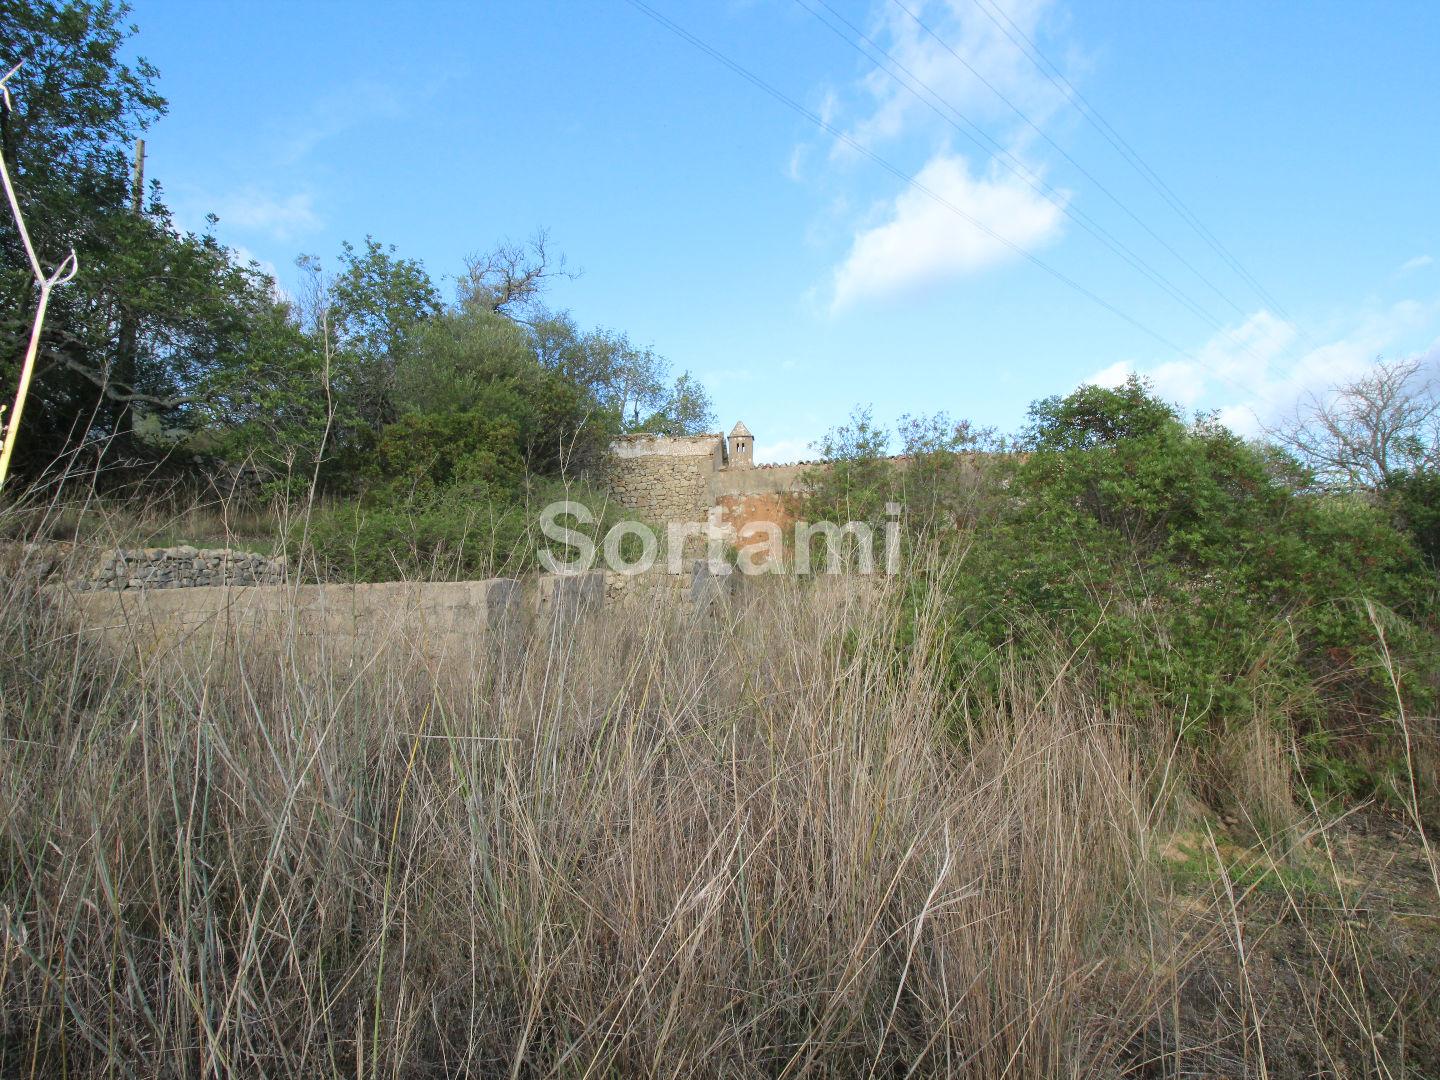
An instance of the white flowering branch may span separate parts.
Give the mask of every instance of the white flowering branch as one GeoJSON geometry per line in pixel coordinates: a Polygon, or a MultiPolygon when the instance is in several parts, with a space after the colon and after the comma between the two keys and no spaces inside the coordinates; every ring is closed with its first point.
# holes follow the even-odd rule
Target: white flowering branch
{"type": "MultiPolygon", "coordinates": [[[[0,153],[0,176],[19,235],[30,262],[31,269],[40,290],[40,294],[25,359],[21,371],[15,401],[5,428],[3,445],[0,449],[0,487],[4,486],[37,357],[50,295],[54,288],[73,280],[78,270],[78,261],[74,248],[51,274],[45,273],[31,240],[22,214],[7,163],[0,153]]],[[[0,80],[0,101],[7,112],[13,108],[7,81],[20,69],[22,61],[10,69],[0,80]]]]}

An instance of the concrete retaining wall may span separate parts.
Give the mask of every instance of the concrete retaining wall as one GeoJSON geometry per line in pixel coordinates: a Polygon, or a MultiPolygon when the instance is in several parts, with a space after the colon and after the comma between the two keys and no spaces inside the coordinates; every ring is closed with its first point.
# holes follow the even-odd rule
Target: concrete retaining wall
{"type": "Polygon", "coordinates": [[[460,583],[390,583],[366,585],[257,586],[249,587],[216,586],[184,588],[70,591],[64,602],[77,613],[80,631],[122,651],[151,659],[183,648],[210,652],[264,639],[300,641],[341,653],[368,651],[389,641],[412,645],[437,658],[452,657],[473,650],[491,630],[508,630],[510,616],[519,612],[519,585],[510,579],[460,583]]]}
{"type": "Polygon", "coordinates": [[[206,655],[266,643],[296,643],[341,658],[364,659],[382,648],[399,646],[436,660],[454,661],[520,638],[533,627],[549,627],[557,620],[576,620],[609,606],[671,605],[679,612],[701,617],[738,596],[747,579],[700,561],[679,575],[655,572],[628,577],[599,571],[572,575],[548,575],[523,581],[502,578],[473,582],[413,582],[287,586],[95,589],[76,589],[73,584],[50,586],[50,592],[75,613],[78,630],[121,652],[148,661],[191,649],[206,655]]]}

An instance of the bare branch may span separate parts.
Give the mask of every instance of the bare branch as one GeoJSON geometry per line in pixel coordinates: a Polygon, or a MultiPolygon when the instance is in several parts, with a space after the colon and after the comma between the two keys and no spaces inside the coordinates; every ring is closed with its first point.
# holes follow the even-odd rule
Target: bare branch
{"type": "Polygon", "coordinates": [[[1378,360],[1371,372],[1324,395],[1311,394],[1299,404],[1293,417],[1269,434],[1314,469],[1322,482],[1336,486],[1381,489],[1393,473],[1440,467],[1440,395],[1429,358],[1419,357],[1398,361],[1378,360]]]}
{"type": "Polygon", "coordinates": [[[172,410],[188,404],[201,404],[205,399],[187,395],[160,396],[143,393],[112,378],[105,372],[99,371],[64,353],[46,351],[48,356],[53,357],[61,366],[84,377],[101,389],[105,398],[116,403],[136,403],[147,404],[163,410],[172,410]]]}
{"type": "Polygon", "coordinates": [[[547,283],[556,278],[576,279],[580,272],[568,270],[565,255],[554,255],[549,248],[549,236],[547,230],[541,230],[526,244],[504,241],[484,255],[473,256],[466,261],[466,272],[458,282],[459,299],[462,306],[482,306],[492,311],[514,317],[536,304],[547,283]]]}

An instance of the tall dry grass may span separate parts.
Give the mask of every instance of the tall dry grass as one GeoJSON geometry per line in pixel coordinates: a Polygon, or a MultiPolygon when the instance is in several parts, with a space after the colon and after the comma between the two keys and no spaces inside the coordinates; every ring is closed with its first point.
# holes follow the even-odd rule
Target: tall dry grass
{"type": "Polygon", "coordinates": [[[12,580],[3,638],[0,764],[0,1074],[20,1076],[885,1076],[1236,1075],[1266,1070],[1261,1008],[1245,977],[1244,881],[1217,884],[1213,902],[1173,919],[1156,851],[1183,814],[1183,762],[1170,739],[1101,710],[1066,667],[1012,672],[997,700],[951,699],[926,658],[938,629],[922,611],[913,648],[895,650],[900,600],[883,586],[778,583],[749,604],[703,622],[666,608],[609,610],[580,625],[539,624],[517,645],[478,649],[475,663],[438,667],[402,640],[354,663],[282,641],[244,642],[137,673],[73,635],[61,608],[12,580]],[[1184,1042],[1188,971],[1214,957],[1231,981],[1215,1011],[1226,1037],[1184,1042]]]}

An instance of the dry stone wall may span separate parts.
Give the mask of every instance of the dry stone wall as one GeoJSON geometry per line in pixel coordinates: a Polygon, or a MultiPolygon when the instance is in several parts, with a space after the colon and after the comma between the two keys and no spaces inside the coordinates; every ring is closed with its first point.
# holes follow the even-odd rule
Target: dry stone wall
{"type": "Polygon", "coordinates": [[[783,526],[789,523],[791,497],[803,491],[813,470],[824,468],[824,462],[800,462],[788,465],[754,465],[751,460],[749,430],[738,424],[729,441],[736,451],[727,455],[725,438],[719,434],[673,437],[637,434],[619,437],[612,442],[608,459],[598,478],[623,506],[654,523],[706,521],[713,508],[720,512],[723,523],[739,527],[753,520],[773,521],[783,526]]]}
{"type": "Polygon", "coordinates": [[[236,585],[275,585],[286,581],[287,561],[285,556],[269,556],[229,549],[198,549],[189,545],[165,548],[117,549],[103,552],[92,572],[70,583],[75,591],[123,591],[129,589],[166,589],[236,585]]]}
{"type": "Polygon", "coordinates": [[[674,521],[704,521],[711,503],[710,479],[714,470],[712,455],[663,455],[617,459],[605,472],[603,481],[620,503],[643,518],[659,523],[674,521]]]}

